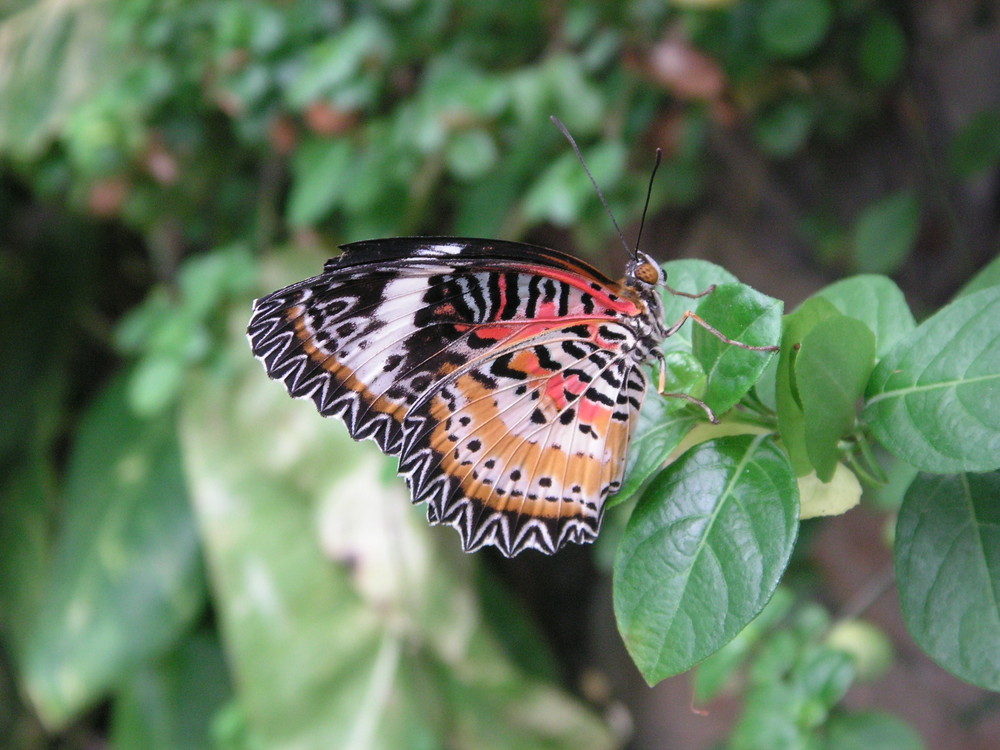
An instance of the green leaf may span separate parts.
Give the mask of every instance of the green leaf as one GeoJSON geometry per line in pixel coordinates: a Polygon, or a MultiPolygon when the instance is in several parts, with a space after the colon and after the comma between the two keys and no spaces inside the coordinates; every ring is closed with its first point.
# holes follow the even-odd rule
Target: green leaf
{"type": "Polygon", "coordinates": [[[786,588],[779,587],[760,615],[750,623],[731,641],[721,649],[698,665],[695,677],[694,699],[696,703],[703,704],[718,696],[735,675],[736,671],[744,665],[753,647],[781,620],[788,614],[795,602],[795,596],[786,588]]]}
{"type": "Polygon", "coordinates": [[[191,636],[181,641],[177,649],[154,664],[147,665],[132,675],[118,693],[112,710],[111,743],[116,750],[197,750],[213,746],[213,724],[218,710],[230,699],[231,689],[228,682],[227,668],[221,646],[213,636],[205,634],[191,636]]]}
{"type": "Polygon", "coordinates": [[[836,463],[831,479],[823,483],[815,472],[797,478],[800,500],[800,520],[824,516],[839,515],[858,505],[862,495],[862,488],[855,474],[842,463],[836,463]]]}
{"type": "Polygon", "coordinates": [[[843,651],[823,645],[813,645],[804,650],[790,676],[802,685],[808,697],[817,700],[825,710],[831,709],[843,698],[854,679],[855,671],[852,657],[843,651]]]}
{"type": "Polygon", "coordinates": [[[843,314],[861,321],[876,335],[876,356],[880,358],[901,338],[917,326],[900,288],[887,276],[864,274],[843,279],[824,288],[814,295],[830,302],[843,314]]]}
{"type": "Polygon", "coordinates": [[[305,227],[313,225],[326,216],[338,203],[352,185],[351,180],[345,179],[345,175],[351,174],[354,155],[350,142],[344,139],[330,141],[317,138],[306,142],[297,151],[292,163],[292,182],[286,210],[287,220],[292,227],[305,227]]]}
{"type": "Polygon", "coordinates": [[[863,414],[877,439],[896,456],[925,471],[941,473],[960,471],[987,471],[1000,467],[1000,350],[996,343],[1000,335],[1000,287],[992,287],[960,298],[945,307],[900,341],[881,361],[874,371],[866,393],[867,403],[863,414]]]}
{"type": "Polygon", "coordinates": [[[871,273],[890,273],[898,269],[910,254],[916,241],[920,227],[921,209],[916,193],[911,190],[902,190],[869,205],[859,218],[854,228],[853,240],[855,260],[860,271],[871,273]]]}
{"type": "MultiPolygon", "coordinates": [[[[698,307],[698,313],[704,320],[731,339],[748,345],[759,346],[776,345],[780,339],[783,303],[742,284],[725,284],[716,288],[698,307]]],[[[773,352],[747,350],[725,342],[692,321],[689,325],[695,328],[692,334],[694,354],[701,363],[708,377],[707,389],[703,399],[717,414],[722,414],[739,401],[755,383],[773,356],[773,352]]]]}
{"type": "Polygon", "coordinates": [[[803,303],[798,309],[785,318],[776,377],[776,402],[779,429],[784,446],[797,476],[804,476],[813,471],[806,447],[805,429],[806,425],[795,380],[795,363],[802,340],[809,331],[823,320],[838,315],[838,311],[830,302],[820,298],[812,298],[803,303]]]}
{"type": "MultiPolygon", "coordinates": [[[[719,286],[738,282],[737,278],[725,269],[708,261],[697,259],[685,259],[667,262],[661,265],[667,274],[667,283],[675,290],[689,294],[700,294],[707,291],[712,285],[719,286]]],[[[664,310],[664,322],[669,326],[679,321],[685,312],[695,309],[699,301],[671,293],[665,289],[661,291],[664,310]]],[[[669,338],[664,341],[661,347],[664,352],[679,350],[691,351],[692,345],[692,326],[689,322],[669,338]]]]}
{"type": "Polygon", "coordinates": [[[876,11],[863,23],[858,56],[858,67],[868,81],[877,86],[884,86],[890,83],[899,75],[906,58],[906,37],[899,24],[890,15],[876,11]]]}
{"type": "MultiPolygon", "coordinates": [[[[445,53],[432,56],[426,71],[421,75],[421,86],[417,100],[421,119],[418,137],[414,140],[424,152],[435,150],[441,146],[450,127],[449,122],[483,121],[491,119],[501,111],[507,102],[509,91],[507,84],[502,78],[485,72],[471,63],[469,58],[445,53]]],[[[412,120],[407,125],[414,126],[412,120]]]]}
{"type": "Polygon", "coordinates": [[[652,684],[690,668],[728,642],[759,614],[773,593],[790,556],[797,529],[798,501],[794,478],[784,453],[766,436],[736,436],[703,443],[690,451],[652,480],[631,517],[617,555],[614,576],[614,606],[620,632],[631,655],[647,682],[652,684]]]}
{"type": "Polygon", "coordinates": [[[63,128],[74,107],[91,96],[116,75],[121,61],[114,56],[120,50],[107,39],[108,9],[100,3],[65,5],[53,2],[33,2],[3,18],[4,42],[0,47],[0,98],[5,104],[0,110],[0,150],[25,158],[37,157],[63,128]]]}
{"type": "MultiPolygon", "coordinates": [[[[523,198],[523,210],[526,218],[531,221],[550,221],[558,226],[567,226],[579,219],[586,205],[597,199],[589,179],[579,163],[574,153],[568,152],[559,158],[539,176],[523,198]]],[[[584,150],[586,160],[595,179],[605,191],[617,183],[624,171],[627,150],[619,141],[609,141],[591,149],[584,150]]]]}
{"type": "Polygon", "coordinates": [[[760,113],[754,123],[754,135],[765,152],[777,158],[786,158],[798,151],[806,141],[811,131],[816,118],[816,108],[812,100],[801,98],[793,98],[779,102],[760,113]]]}
{"type": "Polygon", "coordinates": [[[445,158],[449,171],[458,179],[464,181],[470,181],[478,179],[487,174],[495,165],[499,156],[497,147],[490,135],[485,131],[476,129],[457,133],[448,143],[445,153],[445,158]]]}
{"type": "Polygon", "coordinates": [[[838,315],[819,322],[804,336],[794,365],[796,381],[805,421],[805,443],[810,462],[822,482],[829,482],[841,457],[840,440],[850,433],[855,424],[857,403],[861,398],[875,363],[875,336],[864,323],[844,315],[838,315]]]}
{"type": "Polygon", "coordinates": [[[765,0],[760,9],[757,19],[758,32],[764,47],[771,55],[781,58],[799,57],[812,51],[822,42],[832,19],[832,10],[827,0],[765,0]]]}
{"type": "Polygon", "coordinates": [[[1000,256],[997,256],[962,287],[955,298],[967,295],[980,290],[1000,285],[1000,256]]]}
{"type": "Polygon", "coordinates": [[[328,96],[340,85],[348,83],[358,76],[366,60],[374,60],[386,54],[389,41],[388,36],[380,21],[372,15],[358,17],[347,24],[338,32],[313,45],[304,56],[304,62],[287,89],[287,101],[295,108],[302,108],[318,98],[328,96]]]}
{"type": "Polygon", "coordinates": [[[944,668],[963,679],[990,690],[1000,690],[1000,607],[1000,472],[985,474],[919,475],[906,494],[898,516],[895,539],[895,564],[901,605],[907,628],[919,646],[944,668]]]}
{"type": "Polygon", "coordinates": [[[678,413],[674,407],[678,403],[685,403],[678,400],[661,397],[651,388],[640,412],[635,434],[629,445],[625,477],[621,490],[607,501],[606,508],[611,508],[629,499],[658,470],[692,427],[700,421],[699,417],[690,413],[678,413]]]}
{"type": "Polygon", "coordinates": [[[31,457],[6,478],[0,491],[0,560],[0,631],[5,646],[17,662],[23,659],[26,645],[36,624],[37,612],[45,593],[51,550],[50,515],[53,504],[53,479],[50,468],[40,459],[31,457]]]}
{"type": "Polygon", "coordinates": [[[66,517],[58,536],[50,583],[28,643],[23,673],[28,694],[48,727],[58,729],[94,703],[139,664],[165,650],[200,611],[204,599],[197,534],[188,503],[173,417],[138,420],[126,406],[125,381],[123,376],[111,384],[93,404],[80,427],[72,453],[65,488],[66,517]]]}
{"type": "Polygon", "coordinates": [[[873,682],[883,677],[893,665],[894,658],[892,642],[884,632],[874,625],[863,620],[842,618],[835,623],[828,634],[825,643],[831,648],[844,652],[850,656],[856,668],[858,681],[873,682]]]}
{"type": "Polygon", "coordinates": [[[872,711],[836,714],[826,724],[826,737],[822,750],[869,750],[887,748],[894,750],[924,750],[925,745],[916,730],[893,715],[872,711]]]}
{"type": "Polygon", "coordinates": [[[951,142],[950,157],[952,168],[957,175],[964,178],[972,177],[994,168],[1000,160],[1000,110],[988,109],[975,114],[956,134],[951,142]]]}

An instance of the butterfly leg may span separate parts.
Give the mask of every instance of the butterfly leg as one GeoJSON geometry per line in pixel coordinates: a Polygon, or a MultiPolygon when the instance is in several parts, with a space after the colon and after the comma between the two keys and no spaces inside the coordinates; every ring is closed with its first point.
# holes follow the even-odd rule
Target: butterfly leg
{"type": "Polygon", "coordinates": [[[710,421],[714,424],[718,424],[719,421],[714,412],[707,404],[699,399],[683,393],[666,392],[666,360],[663,351],[658,348],[654,350],[654,355],[657,359],[659,375],[658,380],[657,392],[664,397],[679,398],[695,405],[704,410],[710,421]]]}
{"type": "Polygon", "coordinates": [[[774,345],[766,346],[762,346],[750,345],[730,338],[711,325],[693,311],[687,310],[679,320],[666,331],[665,337],[668,337],[676,333],[684,324],[689,318],[698,324],[725,343],[749,350],[760,351],[778,351],[779,347],[774,345]]]}
{"type": "Polygon", "coordinates": [[[716,416],[713,410],[703,401],[687,394],[678,392],[674,393],[660,391],[662,396],[670,398],[679,398],[699,407],[706,413],[711,423],[719,425],[720,421],[716,416]]]}
{"type": "Polygon", "coordinates": [[[665,391],[666,379],[666,373],[667,365],[665,355],[663,351],[657,347],[654,350],[654,356],[656,357],[658,365],[658,381],[657,392],[662,395],[665,391]]]}

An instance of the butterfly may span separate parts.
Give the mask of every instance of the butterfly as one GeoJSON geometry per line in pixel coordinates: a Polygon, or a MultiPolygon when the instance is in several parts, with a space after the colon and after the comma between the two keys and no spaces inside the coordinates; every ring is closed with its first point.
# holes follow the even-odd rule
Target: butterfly
{"type": "Polygon", "coordinates": [[[454,525],[467,552],[492,544],[508,557],[530,548],[551,554],[568,543],[591,543],[599,533],[606,499],[621,487],[628,447],[648,385],[643,363],[662,358],[660,344],[690,316],[734,344],[691,313],[667,328],[659,288],[666,283],[664,270],[647,254],[636,251],[618,282],[570,255],[526,243],[480,239],[417,237],[361,241],[342,246],[343,254],[327,262],[323,273],[256,300],[248,330],[250,345],[272,379],[282,381],[291,396],[311,399],[321,415],[341,418],[353,439],[373,439],[385,454],[396,456],[415,503],[426,502],[429,523],[454,525]]]}
{"type": "MultiPolygon", "coordinates": [[[[615,282],[585,262],[558,251],[525,243],[474,238],[418,237],[367,240],[344,245],[341,255],[327,262],[322,273],[256,300],[247,333],[252,349],[272,379],[280,380],[293,397],[311,399],[321,415],[341,418],[353,439],[373,439],[385,454],[397,457],[414,503],[427,503],[428,522],[456,527],[466,552],[491,544],[509,557],[531,548],[550,555],[569,543],[591,543],[600,531],[606,500],[622,486],[627,451],[648,386],[644,364],[653,359],[660,362],[659,392],[693,402],[717,421],[708,405],[684,393],[665,393],[663,342],[690,318],[724,341],[748,349],[772,351],[777,347],[751,346],[728,338],[690,310],[669,328],[664,322],[660,287],[685,297],[703,297],[669,288],[664,270],[645,252],[629,249],[609,209],[610,218],[631,256],[623,279],[615,282]]],[[[571,135],[557,118],[552,118],[571,144],[606,209],[607,204],[571,135]]]]}

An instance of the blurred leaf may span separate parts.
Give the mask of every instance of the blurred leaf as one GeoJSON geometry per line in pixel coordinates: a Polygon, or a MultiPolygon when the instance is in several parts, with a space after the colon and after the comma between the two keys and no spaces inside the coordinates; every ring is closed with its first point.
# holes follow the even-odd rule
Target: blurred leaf
{"type": "Polygon", "coordinates": [[[652,684],[688,669],[723,646],[758,615],[772,595],[789,558],[797,530],[798,499],[794,479],[784,453],[764,436],[737,436],[704,443],[691,450],[657,476],[648,487],[630,519],[615,562],[614,603],[619,629],[630,654],[648,683],[652,684]]]}
{"type": "Polygon", "coordinates": [[[703,193],[706,182],[711,176],[711,172],[707,169],[700,153],[694,158],[670,158],[663,161],[658,172],[658,184],[653,187],[654,204],[659,203],[672,206],[691,206],[703,193]]]}
{"type": "Polygon", "coordinates": [[[493,140],[488,133],[482,130],[472,130],[456,134],[449,142],[445,154],[445,159],[450,172],[459,180],[474,180],[482,177],[495,166],[498,158],[498,150],[493,140]]]}
{"type": "Polygon", "coordinates": [[[304,227],[313,225],[326,216],[355,184],[345,176],[352,174],[352,163],[355,158],[350,142],[342,139],[331,141],[317,138],[306,142],[297,151],[292,164],[293,179],[286,211],[288,222],[293,227],[304,227]]]}
{"type": "Polygon", "coordinates": [[[350,83],[359,73],[366,61],[372,62],[387,54],[389,42],[388,34],[379,19],[373,14],[357,16],[336,33],[316,43],[309,49],[301,69],[295,77],[286,94],[289,103],[296,108],[303,108],[314,100],[327,97],[334,93],[339,85],[350,83]]]}
{"type": "Polygon", "coordinates": [[[858,52],[858,67],[868,81],[877,86],[884,86],[892,82],[899,74],[905,64],[907,49],[905,34],[896,20],[889,15],[876,10],[863,24],[858,52]]]}
{"type": "Polygon", "coordinates": [[[256,261],[243,242],[238,242],[214,248],[207,252],[186,258],[178,271],[178,283],[182,296],[181,302],[192,317],[200,321],[205,320],[209,315],[218,311],[222,303],[231,295],[243,296],[249,293],[256,279],[256,261]]]}
{"type": "Polygon", "coordinates": [[[560,666],[548,645],[546,637],[527,609],[495,572],[489,570],[484,566],[476,566],[474,573],[476,577],[476,590],[481,607],[484,622],[490,623],[490,629],[496,636],[507,657],[529,677],[555,683],[560,679],[560,666]]]}
{"type": "MultiPolygon", "coordinates": [[[[543,172],[524,197],[523,209],[527,218],[534,221],[547,220],[559,226],[566,226],[578,219],[587,203],[598,198],[589,179],[573,152],[565,153],[543,172]]],[[[617,182],[624,170],[626,153],[624,146],[615,140],[584,152],[586,161],[596,181],[606,190],[617,182]]]]}
{"type": "Polygon", "coordinates": [[[727,750],[772,750],[776,748],[811,748],[807,743],[807,734],[798,725],[798,718],[806,701],[798,687],[777,680],[771,684],[755,686],[747,692],[744,710],[730,735],[727,750]]]}
{"type": "Polygon", "coordinates": [[[741,1],[739,0],[669,0],[669,4],[681,7],[688,7],[697,9],[722,8],[732,6],[741,1]]]}
{"type": "Polygon", "coordinates": [[[836,282],[822,289],[815,295],[832,303],[841,313],[861,321],[876,335],[876,357],[881,358],[901,338],[917,327],[913,316],[900,289],[890,278],[879,275],[857,275],[836,282]]]}
{"type": "MultiPolygon", "coordinates": [[[[698,313],[707,322],[729,338],[744,344],[756,346],[774,346],[780,340],[783,303],[742,284],[722,284],[698,304],[698,313]]],[[[775,352],[748,350],[723,341],[693,321],[687,325],[693,326],[692,339],[693,351],[707,374],[708,384],[703,400],[718,414],[722,414],[738,402],[757,380],[775,352]]]]}
{"type": "Polygon", "coordinates": [[[203,602],[198,541],[187,500],[173,418],[166,416],[147,421],[137,419],[126,407],[124,377],[109,385],[91,407],[77,434],[65,485],[66,515],[57,539],[51,581],[28,643],[23,673],[27,691],[46,726],[57,730],[93,704],[140,664],[166,650],[199,611],[203,602]]]}
{"type": "Polygon", "coordinates": [[[989,690],[1000,690],[1000,653],[995,646],[1000,640],[1000,507],[1000,471],[986,474],[919,475],[907,492],[897,520],[895,540],[895,565],[901,605],[908,630],[920,647],[943,667],[959,677],[989,690]]]}
{"type": "MultiPolygon", "coordinates": [[[[595,83],[588,79],[581,60],[575,56],[557,53],[547,56],[540,73],[547,88],[547,97],[552,99],[554,112],[543,113],[543,115],[556,114],[578,138],[584,134],[591,134],[599,129],[602,117],[606,110],[606,104],[601,94],[601,90],[595,83]]],[[[610,181],[598,179],[598,184],[607,189],[610,181]]],[[[616,141],[611,141],[608,145],[613,145],[616,141]]],[[[598,173],[594,170],[595,178],[598,173]]]]}
{"type": "Polygon", "coordinates": [[[868,622],[857,619],[839,619],[831,629],[825,642],[829,646],[850,655],[856,667],[859,680],[869,682],[882,678],[893,664],[893,649],[892,642],[882,630],[868,622]]]}
{"type": "Polygon", "coordinates": [[[797,310],[785,317],[776,377],[776,399],[778,422],[781,438],[797,477],[805,476],[813,471],[806,447],[806,424],[795,380],[795,364],[801,343],[808,332],[822,321],[840,314],[832,303],[820,298],[811,298],[803,303],[797,310]]]}
{"type": "Polygon", "coordinates": [[[211,728],[217,712],[230,697],[225,658],[220,645],[212,635],[196,634],[181,641],[176,649],[154,664],[147,665],[132,675],[119,691],[115,699],[111,725],[111,743],[116,750],[197,750],[213,746],[211,728]]]}
{"type": "Polygon", "coordinates": [[[107,5],[99,1],[68,3],[61,0],[39,0],[16,10],[0,19],[0,100],[5,103],[0,109],[0,151],[12,152],[24,158],[36,157],[56,135],[75,106],[86,99],[114,71],[113,48],[105,39],[107,5]]]}
{"type": "Polygon", "coordinates": [[[856,506],[861,502],[862,488],[855,474],[841,463],[836,463],[831,480],[822,482],[814,472],[798,478],[798,485],[801,509],[800,520],[825,516],[839,515],[856,506]]]}
{"type": "Polygon", "coordinates": [[[128,386],[128,407],[141,417],[151,417],[161,413],[174,403],[181,390],[189,364],[174,354],[162,354],[156,353],[139,361],[129,377],[128,386]]]}
{"type": "Polygon", "coordinates": [[[823,736],[824,725],[854,679],[855,669],[852,659],[848,654],[822,642],[831,625],[829,614],[819,606],[805,602],[783,623],[784,627],[774,629],[761,639],[747,675],[746,699],[744,711],[732,733],[728,747],[746,750],[771,750],[776,747],[815,748],[823,736]]]}
{"type": "Polygon", "coordinates": [[[900,191],[869,205],[859,218],[855,226],[853,239],[855,258],[859,270],[868,273],[891,273],[899,268],[913,249],[919,232],[921,219],[921,208],[916,194],[910,190],[900,191]]]}
{"type": "MultiPolygon", "coordinates": [[[[251,733],[266,747],[518,748],[523,747],[607,748],[613,743],[603,725],[557,689],[521,673],[507,658],[476,603],[475,559],[461,554],[453,529],[430,529],[409,502],[401,480],[383,481],[386,461],[372,445],[352,442],[342,424],[321,418],[311,404],[293,400],[257,366],[239,336],[232,337],[231,361],[241,365],[226,379],[203,375],[188,390],[181,434],[228,656],[251,733]]],[[[234,332],[243,328],[246,313],[241,307],[231,323],[234,332]]]]}
{"type": "MultiPolygon", "coordinates": [[[[807,650],[796,666],[792,676],[800,680],[809,698],[817,699],[827,711],[834,706],[843,698],[851,684],[855,675],[855,670],[851,656],[843,651],[822,645],[807,650]]],[[[824,714],[820,720],[826,719],[824,714]]]]}
{"type": "Polygon", "coordinates": [[[512,145],[498,161],[492,170],[478,182],[470,185],[458,193],[458,212],[453,224],[455,233],[460,236],[484,237],[511,236],[504,226],[513,208],[522,196],[526,185],[536,178],[539,162],[544,153],[541,140],[530,130],[525,139],[512,145]]]}
{"type": "Polygon", "coordinates": [[[432,59],[423,78],[417,102],[417,106],[423,121],[423,128],[418,127],[415,141],[423,152],[436,150],[442,146],[452,123],[459,125],[496,116],[506,103],[509,93],[506,81],[475,66],[468,59],[451,54],[439,54],[432,59]]]}
{"type": "MultiPolygon", "coordinates": [[[[567,151],[540,175],[524,197],[523,210],[527,218],[534,221],[547,220],[559,226],[566,226],[578,219],[587,203],[597,198],[592,185],[583,168],[572,151],[567,151]]],[[[618,181],[624,169],[626,153],[624,146],[615,140],[584,151],[585,159],[597,183],[606,191],[618,181]]]]}
{"type": "Polygon", "coordinates": [[[818,322],[803,338],[794,365],[794,375],[805,421],[806,451],[819,479],[829,483],[843,454],[838,443],[854,428],[857,407],[875,363],[875,336],[864,323],[844,315],[837,315],[818,322]]]}
{"type": "Polygon", "coordinates": [[[981,290],[1000,285],[1000,256],[997,256],[962,287],[960,291],[957,293],[956,298],[968,295],[981,290]]]}
{"type": "Polygon", "coordinates": [[[1000,351],[994,343],[1000,336],[1000,288],[992,287],[962,297],[946,306],[897,343],[876,367],[868,386],[863,416],[877,439],[893,454],[922,470],[942,473],[958,471],[988,471],[1000,466],[1000,351]]]}
{"type": "Polygon", "coordinates": [[[51,470],[41,459],[34,458],[26,461],[3,480],[0,507],[0,628],[0,635],[15,664],[20,663],[25,655],[25,649],[37,621],[37,612],[46,592],[51,550],[50,516],[52,512],[54,477],[50,476],[51,470]]]}
{"type": "Polygon", "coordinates": [[[805,143],[812,129],[815,118],[815,106],[810,100],[802,98],[789,98],[772,105],[759,114],[754,122],[754,134],[764,151],[771,156],[778,158],[786,158],[797,152],[805,143]]]}
{"type": "Polygon", "coordinates": [[[870,750],[884,748],[895,750],[924,750],[925,745],[916,730],[901,720],[889,714],[872,711],[833,715],[826,726],[826,737],[821,750],[870,750]]]}
{"type": "Polygon", "coordinates": [[[919,472],[917,468],[882,451],[880,457],[888,482],[880,487],[869,490],[867,494],[874,507],[888,513],[896,513],[902,503],[903,498],[910,485],[919,472]]]}
{"type": "Polygon", "coordinates": [[[794,595],[786,588],[779,587],[760,614],[743,629],[735,638],[714,654],[705,659],[697,668],[695,676],[694,701],[700,705],[712,700],[720,694],[729,682],[733,681],[736,671],[743,666],[752,648],[781,620],[787,615],[794,603],[794,595]]]}
{"type": "Polygon", "coordinates": [[[143,302],[126,313],[115,330],[115,345],[123,352],[129,354],[137,354],[145,351],[165,318],[172,315],[174,300],[164,284],[153,288],[143,302]]]}
{"type": "Polygon", "coordinates": [[[757,19],[757,28],[765,50],[774,56],[781,58],[802,56],[812,51],[823,41],[833,16],[832,10],[827,0],[764,0],[761,5],[757,19]]]}
{"type": "Polygon", "coordinates": [[[954,135],[950,149],[950,157],[952,168],[957,175],[964,178],[972,177],[994,168],[1000,160],[1000,109],[987,109],[976,114],[954,135]]]}
{"type": "Polygon", "coordinates": [[[126,351],[140,356],[128,380],[129,405],[137,415],[145,417],[157,414],[174,404],[182,390],[188,369],[211,354],[215,346],[211,332],[211,324],[220,307],[230,298],[247,299],[256,275],[255,262],[241,242],[189,257],[183,262],[177,274],[176,284],[168,290],[165,285],[155,286],[145,301],[126,316],[116,331],[117,345],[126,351]]]}

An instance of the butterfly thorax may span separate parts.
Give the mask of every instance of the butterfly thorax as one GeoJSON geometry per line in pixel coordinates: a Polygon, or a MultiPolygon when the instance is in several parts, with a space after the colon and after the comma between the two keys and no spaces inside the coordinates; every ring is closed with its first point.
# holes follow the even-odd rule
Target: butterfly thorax
{"type": "Polygon", "coordinates": [[[655,356],[655,352],[667,335],[667,329],[664,323],[664,310],[659,288],[665,281],[666,275],[662,268],[644,253],[639,252],[626,268],[626,277],[619,283],[631,292],[642,313],[631,319],[630,326],[636,335],[636,344],[632,354],[635,361],[641,363],[655,356]]]}

